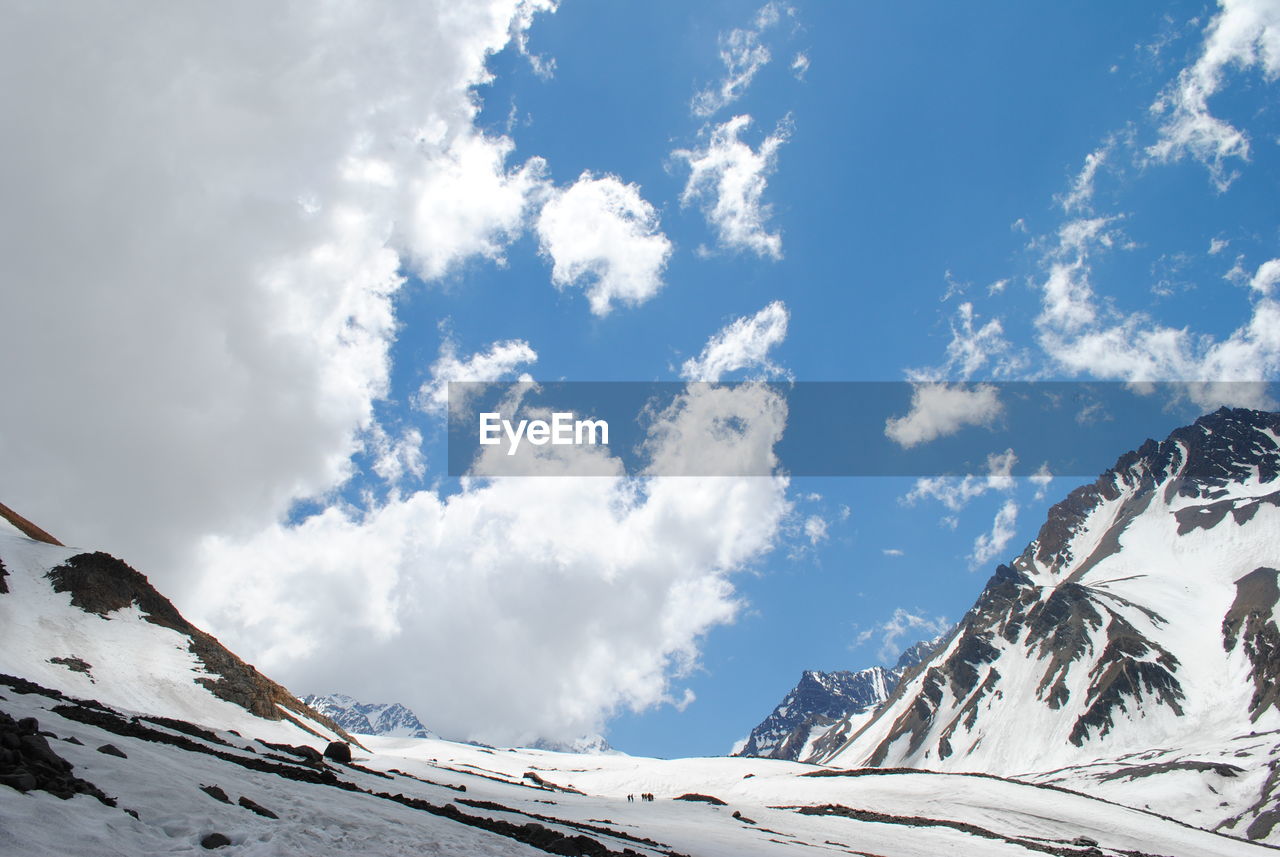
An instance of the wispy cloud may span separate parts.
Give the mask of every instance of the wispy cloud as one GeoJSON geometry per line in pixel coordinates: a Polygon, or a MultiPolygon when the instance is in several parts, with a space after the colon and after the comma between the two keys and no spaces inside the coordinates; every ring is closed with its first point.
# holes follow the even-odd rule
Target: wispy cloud
{"type": "Polygon", "coordinates": [[[883,663],[893,663],[902,652],[904,637],[912,644],[922,640],[931,640],[943,634],[951,628],[952,624],[945,616],[928,617],[923,610],[911,611],[900,607],[895,609],[891,618],[880,624],[859,633],[854,644],[856,646],[865,644],[878,636],[880,644],[876,655],[883,663]]]}
{"type": "Polygon", "coordinates": [[[688,359],[681,368],[681,378],[697,381],[719,381],[727,374],[746,369],[757,370],[763,376],[778,375],[783,371],[769,360],[769,351],[786,339],[789,313],[783,301],[774,301],[750,317],[741,317],[731,322],[711,337],[697,357],[688,359]]]}
{"type": "Polygon", "coordinates": [[[777,153],[790,135],[790,118],[784,118],[755,150],[740,138],[752,121],[749,115],[739,115],[710,129],[708,142],[702,148],[675,150],[673,156],[686,162],[691,171],[681,197],[683,206],[700,202],[709,224],[715,228],[720,246],[731,250],[752,252],[763,257],[780,259],[782,255],[782,234],[768,229],[772,209],[763,200],[769,177],[776,167],[777,153]]]}
{"type": "Polygon", "coordinates": [[[789,13],[790,9],[776,2],[770,2],[758,11],[750,27],[734,29],[719,37],[719,56],[725,68],[725,74],[719,82],[697,93],[690,104],[695,116],[707,118],[736,101],[743,95],[760,69],[771,61],[771,53],[762,41],[763,33],[778,23],[782,14],[789,13]]]}
{"type": "Polygon", "coordinates": [[[1002,553],[1016,534],[1016,524],[1019,507],[1015,500],[1009,498],[1001,506],[996,514],[989,532],[981,534],[975,539],[970,557],[970,569],[978,568],[1002,553]]]}
{"type": "Polygon", "coordinates": [[[538,355],[526,341],[514,339],[492,343],[488,348],[464,357],[458,355],[457,344],[447,335],[441,345],[438,357],[430,368],[430,377],[420,388],[417,401],[420,408],[430,413],[443,414],[449,407],[449,381],[489,382],[511,377],[517,368],[537,361],[538,355]]]}
{"type": "Polygon", "coordinates": [[[1176,81],[1152,105],[1151,112],[1163,118],[1158,141],[1147,149],[1150,159],[1162,162],[1174,161],[1189,155],[1206,166],[1216,187],[1224,192],[1239,174],[1228,165],[1231,160],[1248,161],[1250,154],[1250,143],[1246,133],[1210,112],[1209,100],[1224,87],[1228,71],[1258,68],[1269,82],[1280,76],[1280,5],[1270,0],[1222,0],[1221,9],[1209,24],[1201,52],[1195,63],[1181,72],[1176,81]]]}

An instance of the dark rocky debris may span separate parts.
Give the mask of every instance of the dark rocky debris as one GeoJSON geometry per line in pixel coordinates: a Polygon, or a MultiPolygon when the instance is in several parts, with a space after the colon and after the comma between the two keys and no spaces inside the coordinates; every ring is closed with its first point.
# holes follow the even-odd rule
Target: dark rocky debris
{"type": "Polygon", "coordinates": [[[696,793],[687,793],[674,798],[674,800],[697,802],[703,802],[714,805],[721,806],[728,806],[727,802],[713,796],[696,793]]]}
{"type": "Polygon", "coordinates": [[[206,849],[212,850],[228,846],[232,844],[230,839],[222,833],[215,832],[207,835],[201,839],[201,846],[206,849]]]}
{"type": "Polygon", "coordinates": [[[247,797],[241,796],[237,802],[240,806],[261,816],[272,819],[278,819],[279,817],[276,813],[264,807],[247,797]]]}
{"type": "Polygon", "coordinates": [[[336,741],[329,744],[324,753],[325,758],[344,764],[351,764],[352,758],[350,745],[344,742],[336,741]]]}
{"type": "Polygon", "coordinates": [[[97,752],[125,759],[129,758],[124,752],[112,744],[108,743],[100,746],[97,748],[97,752]]]}
{"type": "Polygon", "coordinates": [[[216,800],[226,804],[231,804],[231,800],[223,789],[216,785],[201,785],[200,790],[216,800]]]}
{"type": "Polygon", "coordinates": [[[34,717],[16,720],[4,712],[0,712],[0,784],[23,792],[41,790],[65,800],[77,794],[89,794],[106,805],[114,807],[116,803],[93,784],[72,774],[73,765],[55,753],[44,736],[40,734],[38,722],[34,717]]]}

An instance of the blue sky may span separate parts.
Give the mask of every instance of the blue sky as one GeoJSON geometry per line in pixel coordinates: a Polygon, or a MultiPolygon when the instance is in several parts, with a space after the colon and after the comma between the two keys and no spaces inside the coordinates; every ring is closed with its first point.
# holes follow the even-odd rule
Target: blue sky
{"type": "MultiPolygon", "coordinates": [[[[625,752],[670,756],[723,753],[765,715],[806,669],[852,669],[883,662],[961,617],[997,563],[1018,553],[1076,479],[1020,479],[798,478],[735,492],[722,486],[503,487],[447,479],[438,391],[446,380],[666,381],[770,377],[802,381],[1275,380],[1280,363],[1278,228],[1280,11],[1270,0],[1166,4],[584,3],[567,0],[554,9],[492,1],[463,13],[432,3],[303,16],[190,12],[57,21],[32,10],[12,32],[14,63],[36,46],[68,48],[103,26],[125,33],[105,54],[36,64],[7,109],[28,132],[9,170],[6,359],[49,353],[42,378],[4,381],[12,412],[36,415],[0,433],[0,463],[11,476],[14,506],[58,534],[125,554],[229,645],[300,693],[338,691],[412,705],[428,725],[456,737],[509,742],[598,730],[625,752]]],[[[1210,386],[1168,413],[1164,432],[1219,404],[1270,404],[1210,386]]],[[[1156,430],[1134,426],[1131,447],[1156,430]]]]}

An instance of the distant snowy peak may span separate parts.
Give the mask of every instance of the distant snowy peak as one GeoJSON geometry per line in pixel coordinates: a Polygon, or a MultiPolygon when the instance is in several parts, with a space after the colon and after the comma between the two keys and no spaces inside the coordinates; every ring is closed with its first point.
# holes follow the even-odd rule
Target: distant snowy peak
{"type": "Polygon", "coordinates": [[[410,709],[399,703],[383,704],[372,704],[362,703],[348,695],[335,693],[327,695],[309,695],[303,698],[303,702],[317,712],[333,720],[349,732],[360,734],[394,737],[432,738],[439,737],[427,729],[410,709]]]}
{"type": "Polygon", "coordinates": [[[534,749],[547,751],[588,755],[611,754],[617,753],[603,736],[596,734],[591,734],[569,741],[555,741],[547,739],[540,739],[528,745],[527,749],[534,749]]]}
{"type": "Polygon", "coordinates": [[[1280,701],[1276,689],[1280,640],[1275,620],[1280,550],[1280,414],[1224,408],[1120,458],[1115,467],[1054,506],[1035,540],[1011,564],[999,566],[959,628],[852,739],[819,760],[842,765],[881,765],[1013,773],[1084,763],[1101,757],[1210,740],[1222,744],[1252,731],[1280,728],[1280,701]]]}
{"type": "Polygon", "coordinates": [[[753,730],[742,747],[732,755],[807,761],[816,756],[826,755],[838,747],[887,700],[903,675],[916,666],[936,647],[938,640],[918,642],[906,649],[893,669],[877,666],[857,671],[804,671],[798,683],[768,717],[753,730]]]}

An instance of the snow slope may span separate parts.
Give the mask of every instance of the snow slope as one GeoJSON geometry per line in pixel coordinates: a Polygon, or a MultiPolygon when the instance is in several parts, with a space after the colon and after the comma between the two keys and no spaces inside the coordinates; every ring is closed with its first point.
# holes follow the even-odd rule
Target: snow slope
{"type": "Polygon", "coordinates": [[[371,737],[352,765],[306,760],[289,750],[223,731],[196,734],[137,721],[41,691],[0,682],[0,707],[16,718],[35,717],[59,754],[118,803],[112,808],[85,794],[64,801],[38,790],[23,794],[0,786],[0,853],[31,855],[153,855],[201,852],[200,843],[216,832],[230,840],[225,852],[252,857],[271,855],[441,855],[623,854],[728,857],[828,853],[912,857],[952,854],[980,857],[1050,854],[1096,857],[1247,857],[1271,853],[1270,849],[1087,796],[994,778],[932,773],[845,772],[774,760],[723,758],[666,761],[614,755],[575,755],[532,750],[499,750],[428,739],[371,737]],[[270,818],[240,804],[242,797],[277,817],[270,818]],[[124,757],[97,751],[110,742],[124,757]],[[646,792],[655,795],[653,802],[626,799],[646,792]]]}
{"type": "Polygon", "coordinates": [[[321,747],[344,735],[334,724],[318,717],[285,691],[189,624],[136,572],[104,554],[90,554],[79,549],[41,543],[5,530],[0,535],[0,673],[19,676],[77,697],[95,699],[123,710],[169,717],[289,743],[311,743],[321,747]],[[68,575],[62,592],[53,578],[78,563],[85,574],[68,575]],[[88,586],[82,582],[87,576],[101,582],[88,586]]]}

